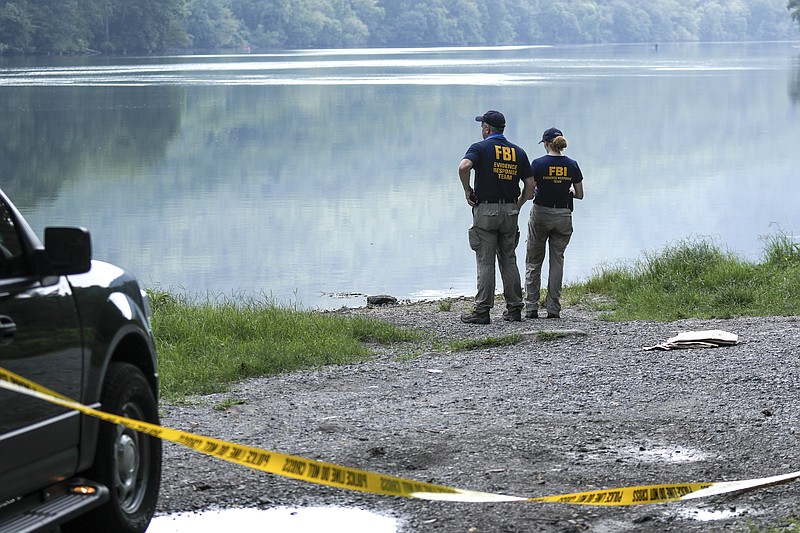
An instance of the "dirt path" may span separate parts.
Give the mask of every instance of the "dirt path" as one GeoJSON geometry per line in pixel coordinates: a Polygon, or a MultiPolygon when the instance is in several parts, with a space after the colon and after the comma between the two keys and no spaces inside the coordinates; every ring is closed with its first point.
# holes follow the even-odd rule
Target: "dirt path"
{"type": "MultiPolygon", "coordinates": [[[[469,303],[459,300],[450,311],[440,311],[437,304],[414,304],[390,308],[342,310],[338,312],[370,314],[404,326],[421,327],[439,339],[495,337],[515,331],[532,334],[514,346],[453,353],[430,351],[406,360],[387,350],[370,362],[247,381],[225,393],[201,398],[189,405],[161,407],[165,425],[286,453],[458,488],[525,496],[542,496],[631,485],[748,479],[800,471],[800,317],[737,318],[732,320],[609,323],[576,309],[565,309],[561,319],[503,323],[496,308],[491,326],[467,326],[457,319],[469,303]],[[683,331],[717,329],[737,334],[742,344],[730,347],[656,352],[642,350],[683,331]],[[562,330],[569,334],[552,340],[537,340],[536,330],[562,330]],[[223,410],[214,407],[232,399],[240,403],[223,410]]],[[[384,497],[324,487],[252,471],[167,443],[160,513],[235,506],[256,507],[331,505],[357,507],[399,518],[403,532],[554,532],[747,531],[748,526],[782,526],[790,516],[800,517],[800,482],[750,492],[682,502],[617,508],[538,503],[461,504],[384,497]]]]}

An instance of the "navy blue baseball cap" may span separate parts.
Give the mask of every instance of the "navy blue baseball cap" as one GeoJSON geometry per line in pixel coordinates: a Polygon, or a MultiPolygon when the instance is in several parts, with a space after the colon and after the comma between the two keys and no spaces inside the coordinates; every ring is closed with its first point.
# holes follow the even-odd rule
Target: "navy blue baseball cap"
{"type": "Polygon", "coordinates": [[[474,119],[478,122],[484,122],[496,128],[505,128],[506,122],[504,115],[500,112],[495,110],[489,110],[481,116],[478,116],[474,119]]]}
{"type": "Polygon", "coordinates": [[[539,143],[540,144],[544,142],[549,142],[559,136],[563,136],[563,133],[557,128],[553,127],[546,130],[543,134],[542,139],[539,143]]]}

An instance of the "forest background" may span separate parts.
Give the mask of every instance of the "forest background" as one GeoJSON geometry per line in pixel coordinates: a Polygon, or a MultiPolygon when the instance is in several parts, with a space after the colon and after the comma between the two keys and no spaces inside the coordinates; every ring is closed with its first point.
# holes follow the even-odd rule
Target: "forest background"
{"type": "Polygon", "coordinates": [[[73,54],[82,53],[133,54],[157,53],[169,50],[228,50],[328,48],[627,43],[686,41],[755,41],[797,39],[800,19],[800,0],[717,0],[462,0],[0,0],[0,55],[21,54],[73,54]]]}

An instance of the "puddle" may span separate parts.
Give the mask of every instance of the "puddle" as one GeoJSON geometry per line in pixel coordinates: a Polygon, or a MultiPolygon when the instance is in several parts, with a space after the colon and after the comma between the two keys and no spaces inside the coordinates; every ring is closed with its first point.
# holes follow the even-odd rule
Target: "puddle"
{"type": "Polygon", "coordinates": [[[236,533],[306,533],[324,531],[331,533],[397,533],[400,523],[397,519],[358,509],[334,507],[321,507],[299,508],[281,507],[269,509],[259,509],[249,508],[181,513],[157,516],[151,521],[146,533],[217,533],[221,531],[236,531],[236,533]]]}
{"type": "Polygon", "coordinates": [[[705,522],[710,521],[722,520],[739,517],[749,514],[747,510],[743,508],[731,509],[717,509],[695,508],[685,508],[678,510],[677,514],[682,518],[705,522]]]}
{"type": "Polygon", "coordinates": [[[707,454],[700,450],[682,447],[656,447],[646,448],[639,446],[621,446],[597,450],[588,450],[578,453],[570,452],[569,456],[574,457],[582,456],[594,460],[604,460],[608,461],[622,459],[628,461],[637,461],[651,463],[665,462],[670,463],[685,463],[702,461],[707,458],[707,454]]]}
{"type": "Polygon", "coordinates": [[[647,449],[635,448],[628,448],[624,450],[625,454],[638,459],[644,462],[663,462],[678,463],[695,462],[703,460],[708,456],[704,452],[694,449],[679,447],[668,448],[666,447],[656,447],[647,449]]]}

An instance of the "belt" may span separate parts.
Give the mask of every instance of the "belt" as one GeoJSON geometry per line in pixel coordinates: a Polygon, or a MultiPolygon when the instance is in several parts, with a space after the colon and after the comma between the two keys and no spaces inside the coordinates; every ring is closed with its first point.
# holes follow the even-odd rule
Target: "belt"
{"type": "Polygon", "coordinates": [[[552,208],[569,208],[569,204],[567,203],[555,202],[549,202],[539,201],[537,200],[533,202],[535,203],[535,204],[540,206],[552,208]]]}
{"type": "Polygon", "coordinates": [[[478,204],[483,204],[487,203],[492,204],[505,204],[516,203],[516,200],[500,199],[490,200],[486,200],[482,199],[477,201],[478,204]]]}

